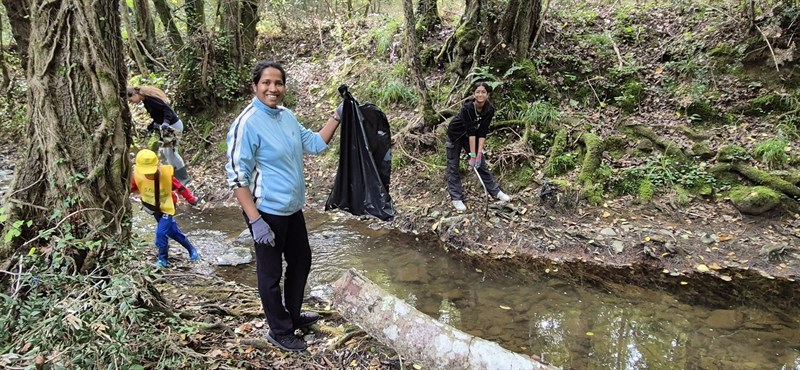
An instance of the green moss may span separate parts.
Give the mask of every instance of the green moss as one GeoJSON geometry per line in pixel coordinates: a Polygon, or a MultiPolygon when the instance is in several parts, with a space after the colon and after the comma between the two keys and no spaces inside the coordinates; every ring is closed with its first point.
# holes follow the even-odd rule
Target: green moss
{"type": "Polygon", "coordinates": [[[726,163],[745,161],[749,160],[751,157],[748,151],[743,147],[736,145],[730,145],[724,147],[720,149],[717,155],[718,161],[726,163]]]}
{"type": "Polygon", "coordinates": [[[595,173],[601,162],[604,147],[603,143],[597,135],[588,132],[583,134],[583,138],[586,148],[586,153],[582,165],[581,171],[578,178],[583,184],[591,184],[595,173]]]}
{"type": "Polygon", "coordinates": [[[707,142],[703,141],[704,142],[698,142],[693,144],[691,150],[692,155],[701,159],[707,160],[713,158],[714,154],[710,148],[707,142]]]}
{"type": "Polygon", "coordinates": [[[678,204],[685,207],[690,204],[692,200],[692,196],[691,194],[688,190],[681,186],[675,186],[674,191],[675,189],[676,198],[678,204]]]}
{"type": "Polygon", "coordinates": [[[575,153],[566,153],[559,156],[553,158],[547,162],[544,168],[544,172],[546,176],[551,177],[557,176],[565,173],[570,170],[574,169],[576,165],[575,153]]]}
{"type": "Polygon", "coordinates": [[[594,205],[598,205],[604,203],[604,193],[603,186],[599,184],[595,184],[591,186],[584,188],[584,193],[589,203],[594,205]]]}
{"type": "Polygon", "coordinates": [[[639,184],[637,192],[638,199],[643,201],[648,202],[652,200],[655,192],[653,183],[648,179],[643,179],[639,184]]]}
{"type": "Polygon", "coordinates": [[[510,173],[508,178],[512,181],[507,185],[513,187],[509,190],[518,190],[522,189],[531,185],[533,181],[535,172],[530,166],[526,165],[516,169],[510,173]]]}
{"type": "Polygon", "coordinates": [[[764,186],[758,186],[752,187],[740,186],[732,189],[729,194],[731,201],[737,209],[746,214],[756,215],[761,214],[775,207],[781,202],[781,197],[779,193],[772,189],[764,186]]]}
{"type": "Polygon", "coordinates": [[[764,95],[751,100],[748,106],[743,113],[750,115],[763,115],[775,112],[785,112],[790,110],[793,108],[786,96],[774,93],[764,95]]]}
{"type": "Polygon", "coordinates": [[[690,120],[695,121],[712,121],[720,117],[719,115],[711,105],[709,102],[700,100],[702,101],[695,101],[688,105],[685,109],[686,115],[690,120]]]}

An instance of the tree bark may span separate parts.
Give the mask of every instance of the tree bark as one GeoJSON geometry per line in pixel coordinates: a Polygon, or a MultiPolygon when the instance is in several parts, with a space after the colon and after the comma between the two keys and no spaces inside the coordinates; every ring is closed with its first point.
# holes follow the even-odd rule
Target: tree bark
{"type": "Polygon", "coordinates": [[[427,87],[424,78],[421,63],[419,59],[419,50],[418,41],[415,28],[415,22],[413,10],[412,0],[403,0],[403,4],[405,16],[405,23],[407,35],[407,54],[410,61],[413,74],[417,84],[418,91],[420,95],[423,112],[423,126],[435,120],[436,116],[431,100],[428,94],[427,87]]]}
{"type": "Polygon", "coordinates": [[[137,33],[143,48],[151,55],[157,50],[156,45],[155,25],[152,17],[148,0],[134,0],[137,33]]]}
{"type": "Polygon", "coordinates": [[[128,47],[131,53],[141,75],[149,75],[149,69],[143,56],[138,44],[138,39],[135,31],[130,19],[127,5],[122,4],[121,18],[127,32],[128,47]]]}
{"type": "Polygon", "coordinates": [[[242,4],[240,21],[241,25],[242,63],[249,63],[255,49],[257,34],[256,26],[259,20],[258,13],[260,2],[260,0],[242,0],[242,4]]]}
{"type": "MultiPolygon", "coordinates": [[[[2,41],[2,37],[0,37],[0,91],[7,91],[7,90],[11,83],[11,79],[8,71],[7,62],[5,58],[5,53],[2,51],[6,50],[2,41]]],[[[3,23],[0,19],[0,35],[3,35],[3,23]]]]}
{"type": "Polygon", "coordinates": [[[423,38],[441,26],[441,19],[439,16],[438,11],[437,0],[419,0],[417,6],[417,14],[418,18],[417,25],[417,30],[423,33],[422,35],[423,38]]]}
{"type": "Polygon", "coordinates": [[[205,26],[204,9],[204,0],[185,0],[185,9],[187,28],[187,35],[201,35],[204,31],[205,26]]]}
{"type": "Polygon", "coordinates": [[[171,11],[165,0],[153,0],[154,6],[161,22],[168,35],[173,51],[179,51],[183,46],[183,39],[178,29],[171,11]]]}
{"type": "Polygon", "coordinates": [[[241,4],[240,0],[221,0],[223,3],[223,10],[221,14],[220,29],[220,33],[228,46],[221,51],[228,55],[227,61],[216,61],[219,62],[228,62],[234,65],[240,65],[241,61],[241,53],[242,47],[240,18],[241,20],[241,4]]]}
{"type": "MultiPolygon", "coordinates": [[[[29,62],[26,71],[28,87],[28,139],[7,198],[10,218],[4,225],[6,231],[17,219],[26,221],[21,230],[21,235],[0,248],[0,260],[6,258],[25,241],[24,253],[33,245],[44,254],[50,237],[42,231],[51,230],[62,242],[68,236],[74,239],[92,241],[129,240],[131,205],[129,198],[131,119],[124,95],[126,76],[123,60],[123,46],[120,30],[119,3],[114,1],[64,0],[32,0],[26,3],[30,15],[29,62]]],[[[63,251],[73,258],[76,270],[89,270],[97,266],[97,262],[113,253],[116,243],[101,243],[93,248],[63,251]]]]}
{"type": "Polygon", "coordinates": [[[505,41],[508,45],[512,53],[519,59],[526,59],[530,50],[538,26],[541,9],[541,0],[510,0],[502,19],[501,24],[501,33],[505,41]]]}
{"type": "Polygon", "coordinates": [[[357,325],[370,335],[426,369],[469,369],[474,370],[489,369],[516,370],[527,369],[554,369],[553,367],[539,363],[529,357],[506,350],[495,343],[470,335],[436,320],[418,311],[412,306],[389,294],[351,268],[334,285],[333,301],[336,308],[344,317],[357,325]]]}
{"type": "Polygon", "coordinates": [[[16,42],[18,51],[20,58],[22,67],[25,68],[28,61],[28,51],[30,28],[29,12],[24,1],[18,0],[3,0],[9,21],[12,34],[16,42]]]}

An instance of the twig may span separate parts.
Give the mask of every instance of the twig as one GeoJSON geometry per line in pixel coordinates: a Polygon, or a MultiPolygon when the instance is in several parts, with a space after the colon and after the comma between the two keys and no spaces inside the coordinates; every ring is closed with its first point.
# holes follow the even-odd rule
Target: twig
{"type": "Polygon", "coordinates": [[[592,90],[595,97],[598,102],[598,103],[602,103],[599,98],[599,97],[596,92],[588,77],[587,77],[586,81],[589,85],[591,89],[592,90]]]}
{"type": "Polygon", "coordinates": [[[41,235],[45,234],[50,231],[56,230],[59,226],[72,216],[85,211],[96,210],[105,212],[113,215],[112,213],[104,209],[100,208],[83,208],[85,209],[80,209],[73,212],[63,218],[55,225],[53,227],[42,232],[37,236],[23,243],[20,247],[24,247],[29,244],[41,238],[41,235]]]}
{"type": "Polygon", "coordinates": [[[606,35],[611,42],[614,50],[618,58],[619,66],[620,70],[624,66],[624,62],[621,55],[618,47],[611,34],[607,33],[606,35]]]}
{"type": "Polygon", "coordinates": [[[772,57],[775,64],[776,70],[778,72],[780,72],[778,62],[774,53],[774,51],[768,38],[758,25],[754,23],[753,25],[754,25],[764,38],[767,45],[770,51],[772,57]]]}

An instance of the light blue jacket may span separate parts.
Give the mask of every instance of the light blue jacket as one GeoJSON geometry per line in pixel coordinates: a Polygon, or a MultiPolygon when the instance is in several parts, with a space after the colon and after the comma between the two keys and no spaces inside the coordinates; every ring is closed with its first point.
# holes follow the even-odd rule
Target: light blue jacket
{"type": "Polygon", "coordinates": [[[305,189],[303,153],[319,154],[327,149],[327,145],[318,133],[308,130],[300,124],[292,111],[284,107],[270,108],[254,97],[251,102],[231,125],[226,139],[228,161],[226,165],[227,181],[231,189],[249,187],[254,196],[256,205],[259,210],[272,215],[287,216],[299,211],[305,203],[305,189]]]}

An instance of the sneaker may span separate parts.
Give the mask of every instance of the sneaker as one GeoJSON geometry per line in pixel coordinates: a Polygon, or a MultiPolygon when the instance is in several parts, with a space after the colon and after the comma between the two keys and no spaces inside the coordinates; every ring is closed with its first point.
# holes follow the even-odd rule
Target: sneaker
{"type": "Polygon", "coordinates": [[[302,329],[310,326],[316,322],[320,319],[320,315],[314,312],[302,312],[300,315],[299,321],[296,325],[296,329],[302,329]]]}
{"type": "Polygon", "coordinates": [[[197,261],[201,258],[198,251],[197,252],[196,248],[192,248],[189,252],[190,260],[193,261],[197,261]]]}
{"type": "Polygon", "coordinates": [[[454,200],[452,201],[454,208],[458,211],[464,211],[466,210],[466,206],[464,204],[461,200],[454,200]]]}
{"type": "Polygon", "coordinates": [[[167,266],[168,265],[166,260],[164,259],[158,258],[155,264],[158,267],[166,268],[167,266]]]}
{"type": "Polygon", "coordinates": [[[496,199],[501,200],[499,201],[507,202],[511,200],[511,197],[508,195],[501,191],[496,195],[496,199]]]}
{"type": "Polygon", "coordinates": [[[275,335],[271,329],[267,335],[267,340],[271,343],[285,351],[292,352],[297,352],[305,350],[307,348],[307,344],[304,341],[293,334],[283,335],[275,335]]]}

